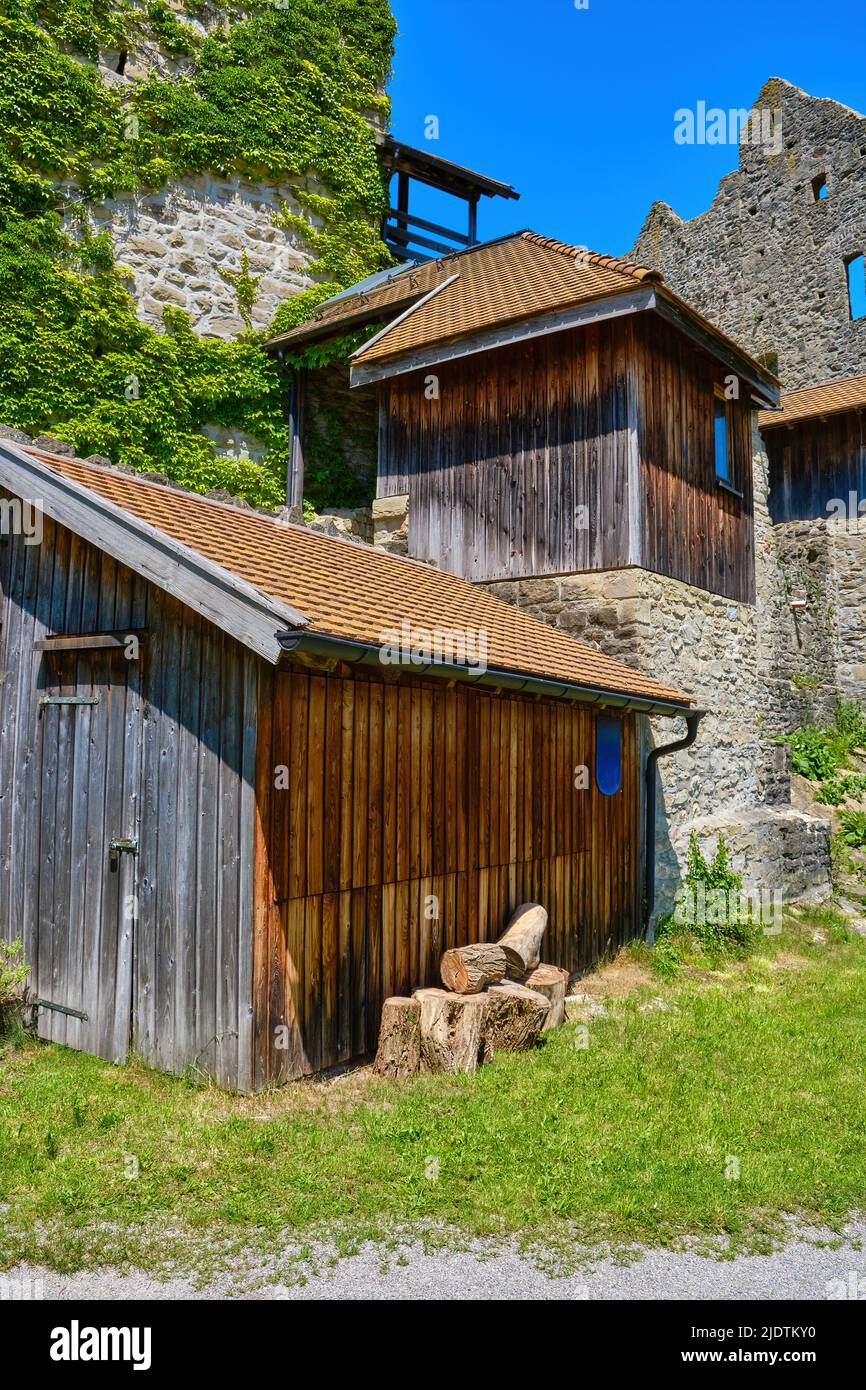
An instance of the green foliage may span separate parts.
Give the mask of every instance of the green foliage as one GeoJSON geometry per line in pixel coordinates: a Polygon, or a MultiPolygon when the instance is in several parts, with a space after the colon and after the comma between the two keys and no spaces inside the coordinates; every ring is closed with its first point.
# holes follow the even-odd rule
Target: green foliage
{"type": "MultiPolygon", "coordinates": [[[[204,169],[277,179],[292,188],[294,210],[283,208],[282,224],[305,235],[328,282],[300,299],[295,315],[309,313],[316,302],[375,270],[388,259],[377,233],[386,195],[368,114],[387,105],[380,93],[390,66],[394,27],[387,0],[290,0],[252,5],[235,21],[203,38],[162,0],[138,8],[122,0],[0,0],[0,416],[0,422],[69,439],[80,452],[103,452],[116,461],[159,470],[200,491],[219,486],[263,505],[282,500],[286,441],[276,369],[250,331],[235,344],[198,338],[178,310],[165,310],[163,333],[138,322],[123,270],[115,266],[108,241],[88,231],[88,208],[106,198],[204,169]],[[143,34],[178,57],[178,73],[118,86],[106,85],[96,65],[100,53],[132,47],[143,34]],[[241,429],[259,437],[269,450],[264,465],[220,457],[200,430],[207,423],[241,429]]],[[[239,311],[249,331],[258,280],[244,259],[240,271],[223,273],[236,291],[239,311]]]]}
{"type": "Polygon", "coordinates": [[[165,332],[159,333],[142,324],[114,264],[108,236],[83,233],[77,240],[61,229],[56,215],[10,223],[0,234],[0,420],[32,433],[47,431],[74,444],[79,454],[99,453],[137,468],[155,469],[196,490],[224,488],[259,505],[277,504],[282,498],[282,470],[287,444],[276,365],[253,341],[224,342],[195,335],[184,312],[172,307],[164,311],[165,332]],[[244,430],[269,446],[273,467],[219,456],[201,430],[206,423],[244,430]]]}
{"type": "Polygon", "coordinates": [[[832,732],[810,726],[793,732],[789,738],[792,754],[792,767],[793,771],[811,780],[821,780],[832,777],[841,765],[841,759],[846,756],[845,750],[832,732]]]}
{"type": "Polygon", "coordinates": [[[850,847],[860,849],[866,848],[866,811],[860,810],[844,810],[839,813],[839,818],[841,827],[840,836],[843,842],[850,847]]]}
{"type": "Polygon", "coordinates": [[[11,941],[0,940],[0,1009],[13,1003],[21,998],[22,988],[29,972],[29,967],[25,959],[23,942],[19,939],[11,941]]]}
{"type": "Polygon", "coordinates": [[[695,831],[691,831],[686,873],[677,895],[677,905],[674,912],[660,920],[656,928],[656,956],[653,967],[664,978],[674,974],[687,955],[696,950],[711,957],[746,954],[753,946],[761,928],[753,905],[744,900],[742,876],[731,868],[727,843],[723,835],[719,836],[716,852],[710,862],[705,858],[695,831]]]}
{"type": "MultiPolygon", "coordinates": [[[[782,738],[791,745],[793,771],[811,780],[831,784],[825,797],[818,797],[828,804],[840,804],[831,798],[837,794],[837,774],[849,765],[851,753],[856,749],[866,749],[866,712],[858,701],[841,701],[837,702],[833,726],[828,728],[809,724],[782,738]]],[[[851,780],[850,789],[842,795],[863,793],[853,789],[859,784],[851,780]]]]}
{"type": "Polygon", "coordinates": [[[24,1013],[23,1004],[24,986],[30,969],[25,959],[23,941],[17,939],[12,941],[0,940],[0,1038],[7,1044],[19,1040],[23,1032],[24,1013]]]}
{"type": "Polygon", "coordinates": [[[855,773],[843,773],[825,780],[819,788],[816,794],[816,800],[823,804],[835,806],[839,806],[848,798],[862,799],[866,792],[866,775],[855,773]]]}

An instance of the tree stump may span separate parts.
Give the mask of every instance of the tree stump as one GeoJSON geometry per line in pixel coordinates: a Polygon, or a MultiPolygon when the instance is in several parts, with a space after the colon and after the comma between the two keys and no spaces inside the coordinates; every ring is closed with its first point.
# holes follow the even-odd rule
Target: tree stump
{"type": "Polygon", "coordinates": [[[415,998],[392,997],[385,1000],[383,1007],[377,1053],[374,1065],[374,1072],[379,1075],[397,1079],[417,1073],[420,1067],[420,1027],[421,1005],[415,998]]]}
{"type": "Polygon", "coordinates": [[[540,904],[526,903],[516,909],[497,944],[504,950],[508,964],[508,979],[519,981],[530,970],[539,964],[540,946],[548,921],[548,911],[540,904]]]}
{"type": "Polygon", "coordinates": [[[556,1027],[563,1023],[565,1018],[565,998],[569,980],[568,972],[554,965],[543,963],[525,975],[521,983],[527,988],[544,995],[549,1001],[551,1006],[543,1025],[543,1031],[556,1027]]]}
{"type": "Polygon", "coordinates": [[[514,982],[506,982],[491,986],[486,996],[487,1008],[484,1024],[483,1060],[489,1062],[496,1052],[522,1050],[532,1047],[540,1035],[551,1006],[549,1000],[543,995],[514,982]]]}
{"type": "Polygon", "coordinates": [[[494,943],[479,943],[445,951],[440,966],[442,980],[448,989],[462,995],[477,994],[490,984],[497,983],[505,978],[507,967],[507,959],[501,947],[494,943]]]}
{"type": "Polygon", "coordinates": [[[482,1048],[483,1026],[489,996],[485,994],[459,995],[435,988],[417,990],[413,998],[420,1003],[420,1026],[421,1070],[433,1072],[474,1072],[477,1068],[482,1048]]]}

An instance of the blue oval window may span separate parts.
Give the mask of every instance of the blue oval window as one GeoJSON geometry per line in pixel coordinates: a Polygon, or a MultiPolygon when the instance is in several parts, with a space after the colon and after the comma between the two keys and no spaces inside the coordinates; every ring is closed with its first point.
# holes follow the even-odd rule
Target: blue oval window
{"type": "Polygon", "coordinates": [[[620,789],[621,781],[622,724],[618,718],[607,716],[598,716],[596,723],[596,752],[595,769],[596,783],[600,792],[607,796],[613,795],[620,789]]]}

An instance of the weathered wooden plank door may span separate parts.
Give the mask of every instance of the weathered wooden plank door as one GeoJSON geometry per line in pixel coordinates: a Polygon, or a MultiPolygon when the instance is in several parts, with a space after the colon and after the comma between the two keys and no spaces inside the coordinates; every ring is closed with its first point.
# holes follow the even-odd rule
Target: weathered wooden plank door
{"type": "Polygon", "coordinates": [[[138,662],[126,660],[122,649],[45,653],[38,694],[41,773],[36,791],[39,843],[36,985],[39,1035],[47,1039],[117,1062],[126,1060],[130,1035],[135,921],[141,731],[138,662]]]}

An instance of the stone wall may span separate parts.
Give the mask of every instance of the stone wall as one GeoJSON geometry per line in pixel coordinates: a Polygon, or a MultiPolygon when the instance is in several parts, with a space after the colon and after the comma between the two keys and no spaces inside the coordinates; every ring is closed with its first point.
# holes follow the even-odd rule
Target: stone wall
{"type": "Polygon", "coordinates": [[[779,142],[741,144],[738,169],[723,178],[709,210],[686,222],[665,202],[654,202],[630,256],[661,270],[670,286],[754,355],[777,355],[783,386],[788,389],[866,371],[866,319],[850,321],[845,258],[866,252],[866,117],[832,100],[814,97],[775,77],[762,87],[753,109],[776,111],[780,128],[779,142]],[[827,198],[816,200],[811,181],[826,175],[827,198]]]}
{"type": "Polygon", "coordinates": [[[302,239],[275,224],[284,206],[297,215],[300,211],[289,186],[200,174],[167,184],[163,188],[122,195],[90,209],[93,225],[111,230],[118,263],[132,272],[132,291],[141,319],[160,328],[165,305],[177,305],[189,314],[193,328],[201,334],[224,338],[235,337],[245,326],[238,309],[236,293],[229,277],[240,272],[242,253],[247,252],[249,274],[258,280],[251,316],[253,328],[267,328],[280,301],[314,283],[307,270],[310,254],[302,239]]]}

